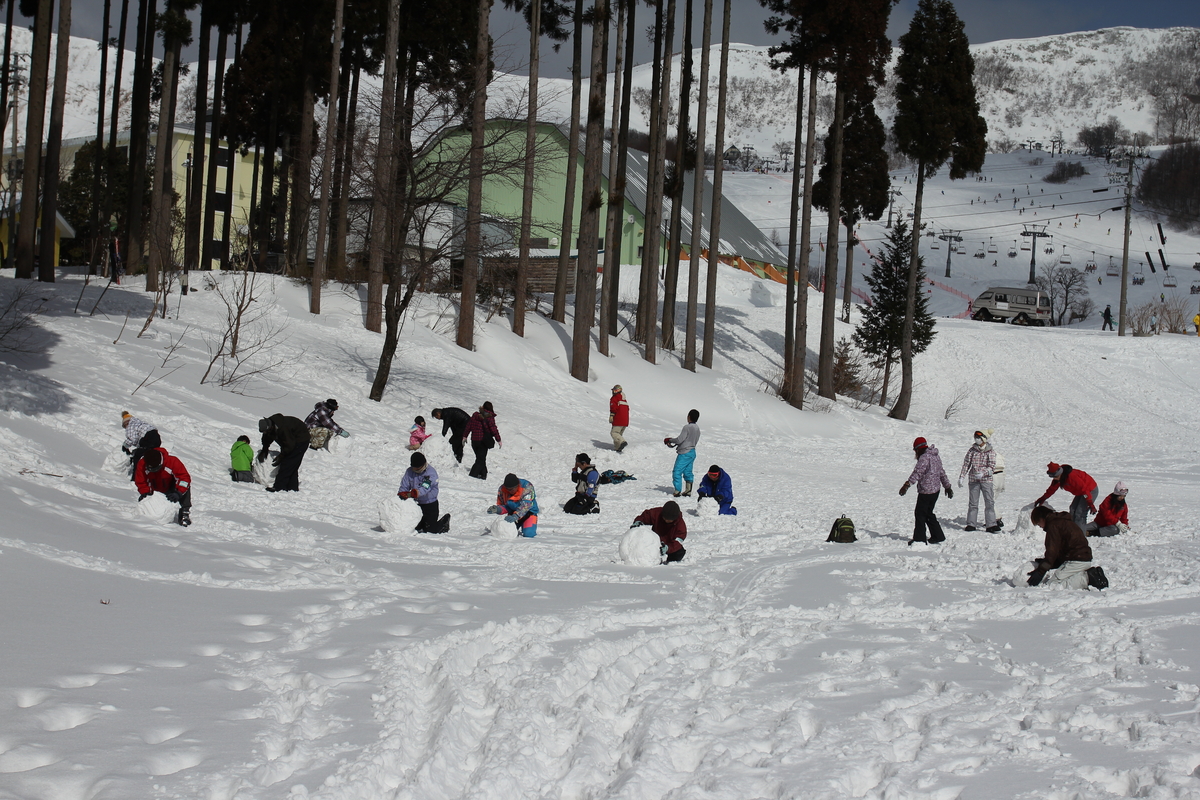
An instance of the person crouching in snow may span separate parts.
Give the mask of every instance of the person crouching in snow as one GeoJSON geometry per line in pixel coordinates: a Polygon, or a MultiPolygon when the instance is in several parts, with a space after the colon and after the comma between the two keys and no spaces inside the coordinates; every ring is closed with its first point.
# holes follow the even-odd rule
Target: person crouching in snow
{"type": "Polygon", "coordinates": [[[598,514],[600,510],[597,494],[600,475],[587,453],[579,453],[576,458],[575,465],[571,473],[571,481],[575,483],[576,489],[575,495],[564,504],[564,512],[577,515],[598,514]]]}
{"type": "Polygon", "coordinates": [[[410,430],[410,439],[407,450],[416,450],[420,449],[426,439],[430,438],[431,434],[427,433],[425,420],[422,415],[414,418],[414,423],[410,430]]]}
{"type": "Polygon", "coordinates": [[[450,514],[439,517],[439,504],[438,500],[439,480],[437,472],[422,453],[416,452],[410,456],[410,467],[406,470],[398,489],[397,496],[401,498],[410,498],[416,501],[422,512],[422,518],[415,528],[416,532],[439,533],[449,532],[450,514]]]}
{"type": "Polygon", "coordinates": [[[712,498],[718,503],[720,515],[737,515],[737,509],[733,505],[733,494],[731,477],[716,464],[710,466],[709,470],[701,480],[697,493],[699,498],[712,498]]]}
{"type": "Polygon", "coordinates": [[[910,547],[914,542],[931,543],[939,543],[945,541],[945,536],[934,511],[940,492],[940,488],[944,487],[948,498],[953,498],[953,491],[944,470],[936,447],[930,445],[924,437],[914,439],[913,448],[917,464],[907,480],[898,491],[901,496],[905,495],[911,485],[915,484],[918,489],[918,497],[915,508],[915,523],[913,539],[909,543],[910,547]],[[930,535],[926,540],[926,528],[930,535]]]}
{"type": "Polygon", "coordinates": [[[995,513],[993,477],[996,464],[996,456],[989,442],[991,430],[986,431],[975,431],[973,444],[966,453],[958,479],[958,486],[962,488],[964,479],[969,480],[969,496],[966,531],[975,531],[977,526],[979,501],[982,494],[985,510],[984,516],[987,532],[996,533],[1001,529],[997,522],[995,513]]]}
{"type": "Polygon", "coordinates": [[[619,453],[623,451],[627,445],[627,441],[623,438],[623,434],[629,423],[629,405],[624,395],[622,385],[613,385],[610,403],[609,421],[611,428],[610,433],[615,451],[619,453]]]}
{"type": "Polygon", "coordinates": [[[305,424],[309,430],[310,444],[310,449],[319,449],[326,446],[329,438],[335,434],[342,437],[347,437],[351,435],[333,420],[333,415],[339,407],[336,399],[329,398],[325,401],[316,403],[313,411],[305,418],[305,424]]]}
{"type": "Polygon", "coordinates": [[[1045,531],[1045,553],[1028,576],[1028,585],[1061,585],[1069,588],[1082,589],[1092,587],[1103,589],[1109,585],[1101,567],[1092,565],[1092,553],[1083,530],[1074,522],[1068,512],[1054,512],[1048,507],[1040,505],[1031,510],[1031,523],[1045,531]]]}
{"type": "Polygon", "coordinates": [[[131,480],[139,462],[146,452],[162,445],[160,434],[155,426],[141,419],[134,417],[127,411],[122,411],[122,426],[125,432],[125,439],[121,449],[130,457],[129,467],[131,480]]]}
{"type": "Polygon", "coordinates": [[[664,445],[676,448],[676,456],[672,477],[675,497],[690,496],[693,484],[693,467],[696,456],[695,448],[700,438],[701,433],[698,426],[699,412],[695,409],[688,411],[687,422],[676,438],[664,437],[664,445]]]}
{"type": "Polygon", "coordinates": [[[1124,482],[1120,481],[1115,486],[1113,492],[1104,499],[1101,504],[1094,520],[1087,525],[1085,531],[1088,536],[1114,536],[1127,530],[1129,524],[1127,498],[1128,488],[1124,482]]]}
{"type": "Polygon", "coordinates": [[[1050,462],[1047,466],[1047,475],[1052,478],[1052,482],[1044,494],[1033,503],[1035,507],[1041,505],[1061,488],[1074,496],[1070,508],[1071,518],[1080,529],[1086,529],[1088,512],[1095,514],[1097,510],[1095,504],[1098,494],[1098,487],[1096,482],[1088,473],[1070,466],[1050,462]]]}
{"type": "Polygon", "coordinates": [[[650,525],[652,531],[659,536],[664,559],[663,564],[681,561],[687,553],[681,542],[687,535],[687,529],[678,504],[673,501],[668,501],[660,508],[646,509],[636,517],[632,527],[650,525]]]}
{"type": "Polygon", "coordinates": [[[508,473],[498,491],[496,505],[489,507],[488,513],[505,515],[505,520],[515,524],[520,536],[531,538],[536,536],[539,509],[533,484],[525,479],[519,479],[514,473],[508,473]]]}
{"type": "Polygon", "coordinates": [[[254,453],[248,436],[242,435],[236,440],[231,449],[231,479],[235,482],[254,482],[252,470],[253,465],[254,453]]]}
{"type": "Polygon", "coordinates": [[[190,525],[191,489],[190,475],[181,461],[160,447],[147,452],[138,464],[135,473],[135,484],[139,491],[139,502],[157,491],[164,494],[167,500],[180,506],[176,519],[177,524],[185,527],[190,525]]]}

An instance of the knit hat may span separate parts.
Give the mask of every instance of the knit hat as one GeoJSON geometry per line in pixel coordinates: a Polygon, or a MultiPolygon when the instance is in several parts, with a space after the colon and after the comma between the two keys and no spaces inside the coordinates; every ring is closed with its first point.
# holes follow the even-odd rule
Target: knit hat
{"type": "Polygon", "coordinates": [[[503,484],[505,488],[514,489],[519,486],[519,478],[513,473],[508,473],[505,477],[503,484]]]}
{"type": "Polygon", "coordinates": [[[913,443],[913,449],[916,450],[927,448],[928,446],[927,440],[923,437],[917,437],[913,443]]]}
{"type": "Polygon", "coordinates": [[[414,452],[410,458],[410,466],[414,469],[420,470],[426,466],[427,460],[423,454],[419,452],[414,452]]]}
{"type": "Polygon", "coordinates": [[[977,437],[982,439],[985,444],[990,440],[992,433],[993,429],[983,429],[981,430],[976,430],[973,435],[977,437]]]}
{"type": "Polygon", "coordinates": [[[132,415],[127,411],[123,411],[121,415],[122,417],[122,427],[126,427],[131,419],[132,419],[132,415]]]}
{"type": "Polygon", "coordinates": [[[1053,477],[1058,477],[1062,471],[1062,466],[1054,462],[1050,462],[1047,466],[1047,475],[1053,477]]]}
{"type": "Polygon", "coordinates": [[[577,464],[591,465],[591,461],[589,455],[585,453],[578,453],[575,460],[577,464]]]}
{"type": "Polygon", "coordinates": [[[339,407],[336,399],[330,398],[325,401],[326,407],[331,411],[336,411],[339,407]]]}
{"type": "Polygon", "coordinates": [[[1124,497],[1128,494],[1128,488],[1126,484],[1122,481],[1118,481],[1114,487],[1113,494],[1124,497]]]}
{"type": "Polygon", "coordinates": [[[144,459],[145,468],[149,471],[156,471],[162,468],[163,462],[162,452],[156,448],[146,452],[144,459]]]}
{"type": "Polygon", "coordinates": [[[662,506],[661,517],[664,521],[671,522],[679,519],[681,515],[681,511],[679,505],[674,501],[668,501],[662,506]]]}
{"type": "Polygon", "coordinates": [[[265,433],[273,427],[273,423],[267,418],[261,418],[258,425],[259,431],[261,433],[265,433]]]}
{"type": "Polygon", "coordinates": [[[623,389],[621,385],[617,384],[612,387],[612,391],[616,393],[622,393],[623,389]]]}

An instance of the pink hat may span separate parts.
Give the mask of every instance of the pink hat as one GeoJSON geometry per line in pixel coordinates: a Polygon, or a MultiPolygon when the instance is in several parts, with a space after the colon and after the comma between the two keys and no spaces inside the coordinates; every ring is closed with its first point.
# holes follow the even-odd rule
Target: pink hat
{"type": "Polygon", "coordinates": [[[1113,494],[1123,497],[1128,494],[1128,488],[1126,484],[1122,481],[1118,481],[1114,487],[1113,494]]]}

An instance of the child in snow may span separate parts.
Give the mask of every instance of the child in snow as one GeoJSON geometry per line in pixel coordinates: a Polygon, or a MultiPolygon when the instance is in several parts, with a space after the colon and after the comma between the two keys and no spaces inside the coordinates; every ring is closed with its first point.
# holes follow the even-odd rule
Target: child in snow
{"type": "Polygon", "coordinates": [[[242,435],[236,440],[231,449],[231,479],[235,482],[253,482],[252,465],[254,453],[248,436],[242,435]]]}
{"type": "Polygon", "coordinates": [[[407,449],[412,450],[418,450],[426,439],[430,438],[431,434],[426,432],[426,423],[423,416],[416,416],[413,425],[410,429],[410,441],[407,449]]]}
{"type": "Polygon", "coordinates": [[[682,560],[686,554],[686,550],[680,542],[687,537],[687,529],[679,505],[673,501],[669,501],[660,508],[647,509],[636,517],[632,527],[647,525],[651,526],[651,530],[659,536],[665,563],[677,562],[682,560]]]}
{"type": "Polygon", "coordinates": [[[125,439],[121,449],[130,457],[129,465],[131,480],[141,458],[150,450],[162,446],[160,435],[155,426],[141,419],[134,417],[127,411],[122,411],[122,426],[125,432],[125,439]]]}
{"type": "Polygon", "coordinates": [[[991,533],[1000,532],[1000,527],[997,523],[995,514],[993,478],[996,458],[989,441],[992,430],[975,431],[973,444],[966,453],[958,479],[958,485],[961,489],[965,478],[969,481],[969,498],[966,531],[975,531],[978,519],[978,507],[981,494],[984,501],[986,530],[991,533]]]}
{"type": "Polygon", "coordinates": [[[410,468],[406,470],[397,492],[398,497],[414,499],[422,511],[422,518],[415,528],[417,532],[444,533],[449,531],[450,515],[445,515],[439,518],[438,485],[438,474],[422,453],[416,452],[410,456],[410,468]]]}
{"type": "Polygon", "coordinates": [[[502,447],[501,437],[496,424],[494,408],[491,401],[485,401],[471,418],[466,427],[465,433],[470,436],[472,449],[475,455],[475,460],[469,472],[469,476],[485,480],[487,476],[487,459],[488,451],[493,447],[498,445],[502,447]]]}
{"type": "Polygon", "coordinates": [[[515,524],[520,535],[526,538],[536,537],[539,510],[534,487],[527,479],[519,479],[514,473],[508,473],[498,491],[496,505],[489,507],[488,513],[505,515],[505,520],[515,524]]]}
{"type": "Polygon", "coordinates": [[[629,424],[629,407],[623,392],[622,385],[613,385],[610,406],[609,422],[611,426],[610,434],[613,442],[614,449],[619,453],[628,445],[622,434],[629,424]]]}
{"type": "Polygon", "coordinates": [[[934,509],[940,493],[940,488],[944,487],[948,498],[952,499],[953,493],[950,483],[945,473],[936,447],[930,445],[924,437],[917,437],[913,444],[914,456],[917,460],[917,464],[907,480],[898,491],[901,496],[905,495],[911,485],[917,484],[918,497],[915,509],[915,525],[913,539],[909,541],[910,547],[914,542],[929,543],[939,543],[945,541],[944,533],[934,513],[934,509]],[[930,533],[927,541],[926,537],[926,528],[930,533]]]}
{"type": "Polygon", "coordinates": [[[1038,507],[1061,488],[1074,496],[1070,509],[1071,518],[1080,529],[1086,529],[1088,512],[1097,513],[1095,502],[1098,496],[1098,487],[1096,482],[1088,473],[1067,465],[1060,465],[1051,461],[1047,466],[1047,475],[1052,478],[1052,482],[1044,494],[1033,503],[1038,507]]]}
{"type": "Polygon", "coordinates": [[[564,504],[564,512],[577,515],[598,514],[600,510],[597,495],[597,489],[600,478],[600,474],[592,463],[587,453],[579,453],[576,458],[575,465],[571,474],[571,481],[575,483],[576,489],[575,495],[564,504]]]}
{"type": "Polygon", "coordinates": [[[699,412],[695,408],[688,412],[687,423],[676,438],[667,437],[663,440],[665,445],[676,449],[676,456],[672,477],[675,497],[690,496],[693,484],[693,467],[696,456],[695,448],[698,443],[701,434],[698,424],[699,412]]]}
{"type": "Polygon", "coordinates": [[[180,509],[176,518],[177,524],[185,527],[191,525],[190,514],[191,503],[190,486],[190,476],[186,468],[179,459],[171,455],[163,448],[159,447],[148,451],[135,468],[135,484],[139,491],[139,502],[157,491],[163,493],[168,501],[180,504],[180,509]]]}
{"type": "Polygon", "coordinates": [[[1127,485],[1122,481],[1118,481],[1115,486],[1113,492],[1104,499],[1101,504],[1094,520],[1090,522],[1085,530],[1088,536],[1113,536],[1128,530],[1129,520],[1126,498],[1128,491],[1127,485]]]}
{"type": "Polygon", "coordinates": [[[333,420],[333,415],[339,407],[336,399],[329,398],[325,401],[316,403],[313,410],[304,421],[309,431],[310,443],[310,449],[318,449],[325,447],[330,437],[335,434],[342,437],[347,437],[351,435],[333,420]]]}
{"type": "Polygon", "coordinates": [[[729,475],[717,465],[713,464],[701,481],[697,492],[698,498],[711,498],[717,501],[720,515],[737,515],[737,509],[732,505],[733,501],[732,481],[729,475]]]}
{"type": "Polygon", "coordinates": [[[1045,553],[1029,574],[1028,585],[1057,584],[1070,588],[1083,589],[1090,586],[1101,590],[1109,585],[1102,568],[1092,565],[1092,553],[1083,530],[1073,522],[1068,512],[1055,512],[1040,504],[1031,511],[1031,523],[1045,531],[1045,553]]]}

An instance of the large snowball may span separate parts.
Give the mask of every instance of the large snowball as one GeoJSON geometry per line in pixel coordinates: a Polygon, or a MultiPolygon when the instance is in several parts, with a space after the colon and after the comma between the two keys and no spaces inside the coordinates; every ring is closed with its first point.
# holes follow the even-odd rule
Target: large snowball
{"type": "Polygon", "coordinates": [[[507,521],[503,516],[496,516],[490,523],[488,527],[488,531],[492,536],[497,537],[512,538],[520,532],[512,522],[507,521]]]}
{"type": "Polygon", "coordinates": [[[1015,587],[1019,588],[1028,586],[1028,574],[1037,567],[1036,562],[1030,561],[1023,561],[1014,570],[1012,574],[1011,579],[1015,587]]]}
{"type": "Polygon", "coordinates": [[[268,458],[264,461],[259,461],[256,457],[252,462],[252,475],[256,483],[269,487],[273,485],[278,471],[278,468],[272,464],[273,459],[280,454],[276,451],[269,451],[268,458]]]}
{"type": "Polygon", "coordinates": [[[719,504],[714,498],[708,497],[704,497],[698,499],[696,510],[697,515],[703,518],[713,518],[719,516],[719,504]]]}
{"type": "Polygon", "coordinates": [[[661,564],[661,541],[658,535],[653,532],[650,527],[643,526],[629,529],[622,537],[619,547],[619,555],[623,563],[635,566],[653,566],[661,564]]]}
{"type": "Polygon", "coordinates": [[[380,525],[387,533],[411,533],[420,521],[422,516],[420,509],[415,500],[393,496],[381,500],[378,506],[380,525]]]}
{"type": "Polygon", "coordinates": [[[1016,523],[1014,529],[1014,533],[1019,534],[1028,534],[1041,535],[1041,530],[1034,526],[1030,520],[1030,514],[1034,507],[1034,504],[1027,504],[1018,511],[1016,523]]]}
{"type": "Polygon", "coordinates": [[[178,506],[168,501],[162,493],[155,492],[154,494],[139,501],[137,507],[139,515],[155,522],[168,523],[173,522],[178,511],[178,506]]]}

